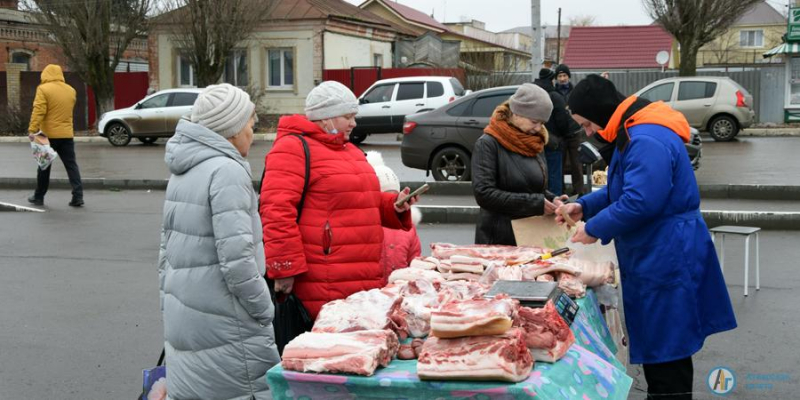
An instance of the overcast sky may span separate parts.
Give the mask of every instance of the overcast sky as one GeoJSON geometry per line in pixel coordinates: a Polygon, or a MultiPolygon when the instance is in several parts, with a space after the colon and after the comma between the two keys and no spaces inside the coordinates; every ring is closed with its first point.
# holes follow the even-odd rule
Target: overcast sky
{"type": "MultiPolygon", "coordinates": [[[[475,19],[485,22],[487,30],[494,31],[500,31],[520,26],[529,26],[531,19],[531,0],[398,0],[401,4],[412,7],[430,15],[432,11],[436,19],[443,22],[457,22],[463,18],[468,19],[475,19]]],[[[562,7],[562,24],[566,24],[570,17],[583,15],[596,17],[596,25],[643,25],[651,23],[651,19],[647,15],[642,5],[642,0],[541,0],[541,18],[544,25],[557,24],[558,7],[562,7]]],[[[345,0],[358,6],[364,0],[345,0]]]]}

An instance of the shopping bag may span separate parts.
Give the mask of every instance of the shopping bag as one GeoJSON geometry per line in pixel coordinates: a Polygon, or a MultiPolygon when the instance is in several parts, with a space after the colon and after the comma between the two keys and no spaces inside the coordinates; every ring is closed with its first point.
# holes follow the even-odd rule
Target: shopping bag
{"type": "Polygon", "coordinates": [[[275,308],[275,315],[273,320],[273,324],[275,336],[275,341],[279,354],[282,355],[284,347],[292,340],[296,337],[305,332],[310,331],[313,326],[313,321],[300,300],[291,292],[289,295],[273,294],[272,298],[275,308]]]}
{"type": "Polygon", "coordinates": [[[143,370],[143,388],[142,393],[138,400],[166,400],[167,396],[166,375],[166,367],[163,363],[165,354],[163,349],[161,356],[155,368],[143,370]]]}
{"type": "Polygon", "coordinates": [[[29,139],[30,141],[34,159],[35,159],[39,169],[44,170],[48,168],[57,157],[58,155],[50,145],[49,139],[40,131],[34,134],[29,135],[29,139]]]}

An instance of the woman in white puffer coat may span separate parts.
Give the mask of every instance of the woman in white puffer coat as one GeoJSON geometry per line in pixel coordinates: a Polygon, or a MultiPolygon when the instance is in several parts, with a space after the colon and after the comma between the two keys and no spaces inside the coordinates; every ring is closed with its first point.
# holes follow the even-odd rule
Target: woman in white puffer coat
{"type": "Polygon", "coordinates": [[[166,192],[159,263],[160,290],[164,322],[167,375],[167,392],[170,399],[179,400],[187,399],[244,400],[268,398],[268,388],[265,377],[267,370],[280,361],[275,344],[272,323],[274,308],[264,279],[265,263],[257,197],[253,189],[250,165],[245,159],[253,139],[254,106],[245,92],[229,84],[208,86],[197,98],[190,121],[181,120],[167,145],[165,160],[172,174],[166,192]]]}

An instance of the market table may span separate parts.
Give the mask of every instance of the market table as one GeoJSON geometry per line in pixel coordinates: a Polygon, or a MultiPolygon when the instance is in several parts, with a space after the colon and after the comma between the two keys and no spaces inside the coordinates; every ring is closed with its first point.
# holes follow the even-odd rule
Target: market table
{"type": "Polygon", "coordinates": [[[591,290],[587,290],[587,297],[577,300],[580,309],[571,328],[575,335],[576,342],[562,359],[555,363],[537,362],[528,379],[517,383],[453,381],[421,381],[416,374],[416,360],[393,360],[386,368],[379,368],[372,377],[340,374],[317,374],[286,371],[278,364],[268,372],[267,378],[274,399],[318,400],[363,399],[517,399],[535,397],[543,399],[626,399],[633,380],[625,373],[625,368],[614,356],[617,350],[600,310],[596,295],[591,290]]]}

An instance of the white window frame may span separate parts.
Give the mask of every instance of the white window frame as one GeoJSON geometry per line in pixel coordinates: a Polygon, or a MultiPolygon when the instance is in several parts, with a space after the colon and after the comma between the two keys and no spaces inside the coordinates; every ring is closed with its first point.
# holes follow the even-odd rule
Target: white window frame
{"type": "Polygon", "coordinates": [[[764,48],[764,33],[763,29],[750,29],[748,30],[740,30],[739,35],[739,44],[741,48],[764,48]],[[749,44],[750,34],[752,34],[753,44],[749,44]],[[745,40],[745,34],[747,40],[745,40]]]}
{"type": "Polygon", "coordinates": [[[265,86],[269,89],[289,90],[294,88],[298,78],[296,69],[297,62],[295,49],[291,47],[275,47],[266,49],[266,82],[265,86]],[[271,76],[270,51],[280,51],[281,56],[280,59],[280,85],[272,85],[271,76]],[[293,82],[290,84],[286,84],[285,79],[286,75],[284,70],[285,64],[285,54],[288,52],[292,54],[292,72],[293,82]]]}
{"type": "Polygon", "coordinates": [[[190,62],[189,58],[179,53],[176,57],[176,63],[177,86],[183,88],[193,88],[197,87],[197,82],[195,69],[194,65],[190,62]],[[189,85],[183,84],[182,65],[183,59],[186,59],[189,64],[189,85]]]}
{"type": "Polygon", "coordinates": [[[239,69],[234,66],[234,82],[227,82],[227,62],[223,74],[223,79],[225,82],[238,87],[243,88],[248,86],[250,82],[249,59],[249,55],[248,50],[243,48],[230,50],[229,59],[238,60],[237,54],[243,53],[247,77],[246,76],[248,84],[240,85],[239,69]]]}

